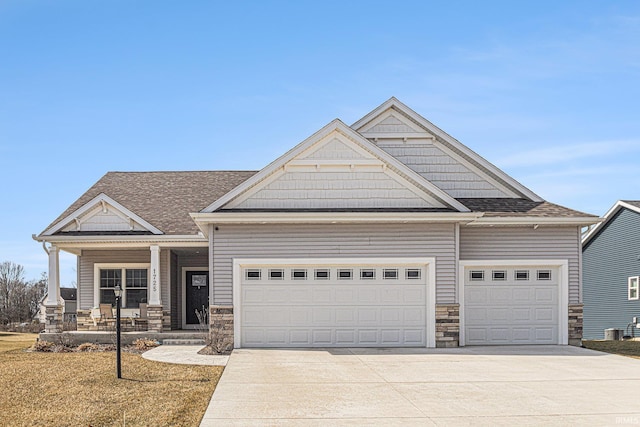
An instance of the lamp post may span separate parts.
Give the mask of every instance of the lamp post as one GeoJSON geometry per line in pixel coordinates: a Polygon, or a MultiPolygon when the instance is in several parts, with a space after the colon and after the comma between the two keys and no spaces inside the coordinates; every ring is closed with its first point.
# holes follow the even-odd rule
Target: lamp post
{"type": "Polygon", "coordinates": [[[122,378],[121,373],[121,335],[120,316],[121,314],[120,309],[122,293],[122,288],[117,283],[114,289],[116,309],[116,362],[117,378],[120,379],[122,378]]]}

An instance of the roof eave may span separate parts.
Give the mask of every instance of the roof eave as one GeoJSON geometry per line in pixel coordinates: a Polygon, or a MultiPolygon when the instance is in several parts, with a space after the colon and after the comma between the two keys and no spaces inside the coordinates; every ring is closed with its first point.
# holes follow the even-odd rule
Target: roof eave
{"type": "Polygon", "coordinates": [[[573,217],[546,217],[524,216],[502,217],[488,217],[484,216],[467,224],[469,226],[489,226],[512,225],[528,225],[532,226],[547,225],[561,225],[586,226],[596,224],[602,221],[602,218],[588,216],[584,217],[577,216],[573,217]]]}
{"type": "Polygon", "coordinates": [[[585,245],[595,237],[600,231],[621,209],[625,208],[635,212],[640,213],[640,207],[633,205],[621,200],[619,200],[610,208],[598,224],[594,227],[583,237],[582,241],[582,245],[585,245]]]}

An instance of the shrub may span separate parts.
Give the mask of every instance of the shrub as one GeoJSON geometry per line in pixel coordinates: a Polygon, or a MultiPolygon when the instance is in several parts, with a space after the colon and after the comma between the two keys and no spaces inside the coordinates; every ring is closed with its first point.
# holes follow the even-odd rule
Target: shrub
{"type": "Polygon", "coordinates": [[[34,343],[30,348],[31,351],[46,352],[52,352],[54,348],[55,344],[51,342],[47,341],[41,341],[39,340],[34,343]]]}
{"type": "Polygon", "coordinates": [[[159,346],[159,342],[155,340],[146,338],[139,338],[134,341],[133,344],[137,350],[143,351],[159,346]]]}
{"type": "Polygon", "coordinates": [[[93,352],[100,351],[101,349],[99,345],[94,343],[90,343],[86,342],[88,343],[83,343],[78,346],[77,349],[80,352],[93,352]]]}

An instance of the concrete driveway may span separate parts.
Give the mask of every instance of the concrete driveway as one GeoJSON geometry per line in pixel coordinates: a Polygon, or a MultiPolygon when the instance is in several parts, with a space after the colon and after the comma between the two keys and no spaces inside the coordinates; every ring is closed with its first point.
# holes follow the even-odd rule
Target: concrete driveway
{"type": "Polygon", "coordinates": [[[240,425],[421,425],[640,425],[640,360],[566,346],[518,346],[514,347],[471,347],[455,349],[340,349],[272,350],[241,349],[233,352],[203,419],[201,426],[240,425]]]}

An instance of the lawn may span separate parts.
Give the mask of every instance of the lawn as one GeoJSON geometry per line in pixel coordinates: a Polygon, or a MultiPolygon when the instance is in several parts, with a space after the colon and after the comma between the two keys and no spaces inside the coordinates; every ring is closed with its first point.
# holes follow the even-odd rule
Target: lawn
{"type": "Polygon", "coordinates": [[[0,424],[15,426],[138,426],[146,425],[170,426],[195,426],[199,424],[222,372],[222,367],[177,365],[149,361],[136,354],[122,353],[122,380],[115,379],[115,352],[89,353],[44,353],[23,351],[35,341],[36,334],[0,333],[0,424]]]}
{"type": "Polygon", "coordinates": [[[586,348],[599,351],[633,357],[640,359],[640,341],[614,341],[592,340],[584,340],[582,345],[586,348]]]}

